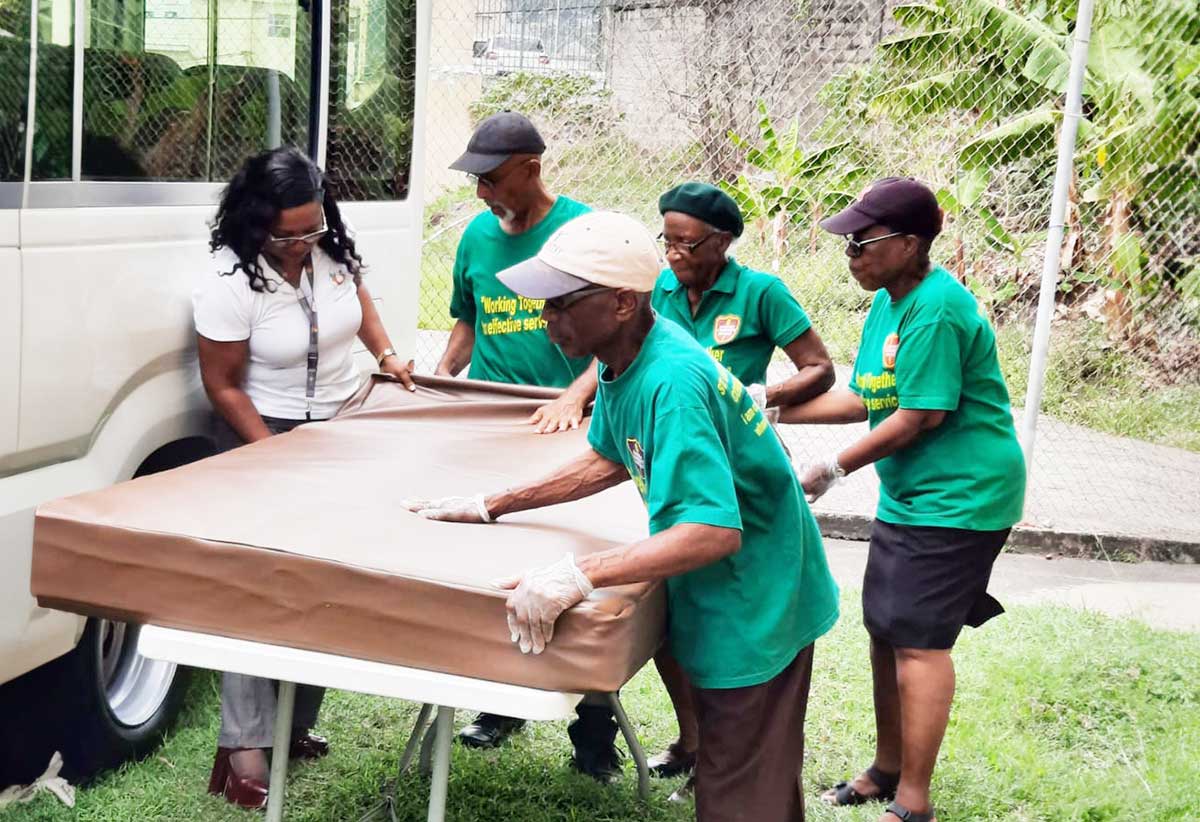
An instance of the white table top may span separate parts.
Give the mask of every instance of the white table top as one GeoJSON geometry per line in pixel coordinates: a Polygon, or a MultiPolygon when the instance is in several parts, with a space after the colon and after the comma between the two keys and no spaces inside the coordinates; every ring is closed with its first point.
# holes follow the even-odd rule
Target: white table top
{"type": "Polygon", "coordinates": [[[144,656],[191,666],[352,691],[450,707],[476,710],[532,720],[553,720],[571,717],[582,694],[549,691],[293,648],[157,626],[146,625],[139,632],[138,649],[144,656]]]}

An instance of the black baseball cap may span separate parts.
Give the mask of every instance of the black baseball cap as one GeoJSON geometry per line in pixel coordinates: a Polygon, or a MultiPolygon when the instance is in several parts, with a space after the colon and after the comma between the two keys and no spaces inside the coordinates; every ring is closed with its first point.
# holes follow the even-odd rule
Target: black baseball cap
{"type": "Polygon", "coordinates": [[[932,240],[942,231],[942,212],[932,191],[920,181],[910,177],[889,177],[877,181],[855,202],[839,213],[822,221],[819,226],[830,233],[849,236],[875,225],[883,224],[894,231],[917,236],[932,240]]]}
{"type": "Polygon", "coordinates": [[[477,126],[468,143],[467,150],[450,165],[451,169],[477,174],[484,174],[498,167],[515,154],[543,154],[546,146],[535,126],[524,116],[515,112],[503,111],[485,119],[477,126]]]}

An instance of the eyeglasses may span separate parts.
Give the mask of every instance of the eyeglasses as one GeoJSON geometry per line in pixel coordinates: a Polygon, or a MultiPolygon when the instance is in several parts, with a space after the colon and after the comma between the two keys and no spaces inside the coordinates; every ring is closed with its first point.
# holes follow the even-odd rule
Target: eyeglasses
{"type": "Polygon", "coordinates": [[[904,232],[894,232],[892,233],[860,241],[856,240],[849,236],[845,238],[847,243],[845,253],[852,258],[856,258],[861,256],[866,246],[880,241],[899,236],[905,236],[904,232]]]}
{"type": "Polygon", "coordinates": [[[680,241],[674,241],[666,239],[664,234],[660,233],[657,238],[662,243],[665,250],[668,253],[673,249],[682,253],[692,254],[696,249],[712,237],[726,232],[714,231],[699,240],[691,243],[680,241]]]}
{"type": "Polygon", "coordinates": [[[493,190],[506,178],[512,174],[519,167],[530,160],[518,163],[510,168],[507,172],[497,179],[493,179],[483,175],[465,171],[465,175],[470,182],[477,185],[481,184],[488,189],[493,190]]]}
{"type": "Polygon", "coordinates": [[[323,219],[321,228],[317,230],[303,235],[283,237],[278,237],[268,234],[268,242],[275,245],[286,245],[296,243],[301,243],[309,245],[313,245],[320,241],[320,239],[328,233],[328,228],[323,219]]]}
{"type": "Polygon", "coordinates": [[[603,286],[590,286],[553,298],[547,299],[544,306],[557,311],[564,311],[574,304],[587,297],[603,292],[612,290],[611,287],[603,286]]]}

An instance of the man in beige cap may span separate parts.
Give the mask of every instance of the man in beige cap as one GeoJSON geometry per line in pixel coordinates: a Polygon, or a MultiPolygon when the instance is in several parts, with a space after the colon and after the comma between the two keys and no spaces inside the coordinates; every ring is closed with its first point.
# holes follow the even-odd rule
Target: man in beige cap
{"type": "Polygon", "coordinates": [[[600,587],[666,579],[671,647],[694,686],[701,741],[696,769],[698,822],[797,822],[805,817],[798,785],[814,641],[832,627],[838,617],[838,598],[815,523],[781,443],[745,387],[676,324],[656,318],[649,297],[662,266],[655,241],[641,224],[621,214],[594,211],[562,226],[535,257],[498,274],[516,294],[546,301],[543,310],[549,336],[569,356],[594,356],[602,363],[597,397],[589,428],[589,450],[542,480],[493,494],[410,503],[409,508],[431,519],[484,524],[511,513],[577,500],[632,479],[643,496],[649,515],[650,538],[576,560],[572,554],[499,584],[512,592],[507,603],[509,627],[522,652],[539,654],[553,638],[556,618],[600,587]]]}

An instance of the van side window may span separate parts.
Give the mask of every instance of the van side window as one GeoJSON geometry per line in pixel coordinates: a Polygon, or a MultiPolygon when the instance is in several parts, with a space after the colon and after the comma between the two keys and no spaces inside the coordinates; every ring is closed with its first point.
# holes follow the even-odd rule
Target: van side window
{"type": "Polygon", "coordinates": [[[308,146],[311,32],[308,14],[296,3],[196,3],[191,0],[152,0],[116,4],[108,0],[88,0],[85,37],[82,178],[88,180],[221,181],[228,179],[246,156],[280,144],[308,146]]]}
{"type": "Polygon", "coordinates": [[[416,4],[410,0],[342,0],[331,5],[332,16],[327,167],[341,200],[401,200],[407,198],[411,160],[416,46],[416,4]]]}

